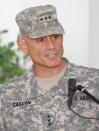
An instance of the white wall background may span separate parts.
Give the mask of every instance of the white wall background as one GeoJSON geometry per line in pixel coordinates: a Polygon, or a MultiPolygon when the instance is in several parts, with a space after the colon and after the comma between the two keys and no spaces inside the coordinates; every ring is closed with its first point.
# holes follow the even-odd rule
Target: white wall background
{"type": "Polygon", "coordinates": [[[99,68],[99,60],[98,56],[99,54],[98,50],[99,44],[98,45],[99,40],[98,36],[99,28],[99,24],[98,26],[99,20],[99,16],[98,14],[99,10],[98,8],[99,4],[99,0],[41,0],[7,0],[4,0],[0,1],[0,17],[1,15],[0,22],[0,30],[5,29],[5,28],[9,29],[9,33],[7,35],[3,36],[5,39],[5,44],[7,40],[8,41],[16,41],[16,39],[18,32],[18,27],[15,21],[15,17],[18,12],[26,8],[34,6],[48,4],[52,4],[56,6],[59,20],[62,24],[64,28],[66,33],[64,36],[64,56],[65,56],[71,61],[77,64],[83,65],[86,66],[99,68]]]}
{"type": "Polygon", "coordinates": [[[89,56],[88,62],[91,67],[99,68],[99,0],[90,0],[90,15],[89,22],[90,20],[89,35],[89,54],[88,58],[89,56]]]}

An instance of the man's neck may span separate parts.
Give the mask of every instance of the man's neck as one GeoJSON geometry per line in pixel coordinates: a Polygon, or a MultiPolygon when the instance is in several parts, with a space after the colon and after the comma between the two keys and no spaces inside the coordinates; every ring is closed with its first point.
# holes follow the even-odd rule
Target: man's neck
{"type": "Polygon", "coordinates": [[[55,68],[50,68],[37,65],[34,64],[33,68],[34,67],[35,76],[36,75],[38,77],[42,77],[42,78],[46,77],[46,78],[55,76],[56,75],[60,72],[62,71],[62,70],[65,66],[66,62],[62,59],[62,60],[59,66],[53,67],[55,68]]]}

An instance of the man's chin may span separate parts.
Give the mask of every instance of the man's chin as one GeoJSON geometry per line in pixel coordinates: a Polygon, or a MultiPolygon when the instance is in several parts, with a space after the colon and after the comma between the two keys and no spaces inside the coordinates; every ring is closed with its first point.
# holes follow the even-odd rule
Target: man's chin
{"type": "Polygon", "coordinates": [[[53,62],[49,62],[48,64],[47,62],[47,67],[52,68],[58,67],[60,64],[60,62],[55,62],[57,63],[53,62]]]}

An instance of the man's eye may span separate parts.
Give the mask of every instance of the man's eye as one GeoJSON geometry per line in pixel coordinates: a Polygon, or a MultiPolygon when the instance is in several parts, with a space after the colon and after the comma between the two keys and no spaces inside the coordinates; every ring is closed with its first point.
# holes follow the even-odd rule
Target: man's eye
{"type": "Polygon", "coordinates": [[[52,36],[56,39],[58,38],[58,35],[56,35],[52,36]]]}
{"type": "Polygon", "coordinates": [[[39,42],[43,42],[45,40],[42,38],[37,40],[39,42]]]}

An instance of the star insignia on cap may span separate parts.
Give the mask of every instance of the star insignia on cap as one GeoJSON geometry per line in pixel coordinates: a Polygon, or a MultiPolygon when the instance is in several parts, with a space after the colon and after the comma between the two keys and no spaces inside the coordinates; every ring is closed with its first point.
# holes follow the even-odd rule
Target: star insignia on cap
{"type": "Polygon", "coordinates": [[[43,21],[43,18],[40,18],[41,21],[43,21]]]}
{"type": "Polygon", "coordinates": [[[45,20],[47,20],[47,17],[45,17],[45,20]]]}
{"type": "Polygon", "coordinates": [[[51,19],[51,16],[48,16],[49,19],[51,19]]]}
{"type": "Polygon", "coordinates": [[[40,18],[40,21],[45,21],[51,19],[51,16],[47,16],[40,18]]]}

